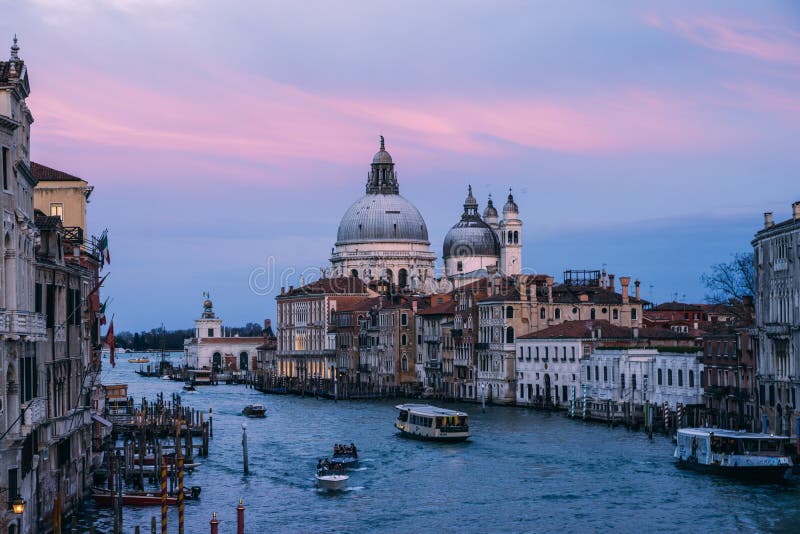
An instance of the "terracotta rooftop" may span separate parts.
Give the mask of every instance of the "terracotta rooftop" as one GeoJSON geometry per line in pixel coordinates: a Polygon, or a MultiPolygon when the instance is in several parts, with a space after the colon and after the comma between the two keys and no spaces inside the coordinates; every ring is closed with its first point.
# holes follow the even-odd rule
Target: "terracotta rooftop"
{"type": "MultiPolygon", "coordinates": [[[[593,333],[600,329],[600,339],[634,339],[634,328],[613,325],[606,320],[580,320],[578,321],[569,321],[532,333],[520,336],[516,339],[593,339],[593,333]]],[[[696,337],[690,334],[677,332],[664,328],[638,328],[638,339],[667,339],[690,340],[696,337]]]]}
{"type": "Polygon", "coordinates": [[[57,170],[35,162],[31,161],[30,168],[32,174],[37,181],[77,181],[86,183],[86,181],[80,178],[62,171],[57,170]]]}
{"type": "Polygon", "coordinates": [[[365,285],[359,278],[353,277],[340,277],[336,278],[323,278],[300,287],[289,290],[277,297],[278,298],[293,296],[311,295],[315,294],[344,295],[362,294],[366,295],[367,289],[365,285]]]}
{"type": "Polygon", "coordinates": [[[674,301],[666,302],[653,307],[648,311],[696,311],[700,312],[704,311],[703,305],[697,304],[685,303],[674,301]]]}
{"type": "Polygon", "coordinates": [[[214,337],[212,338],[201,338],[199,341],[200,344],[212,344],[216,343],[235,344],[244,344],[263,343],[264,339],[263,337],[214,337]]]}
{"type": "Polygon", "coordinates": [[[454,314],[456,305],[454,301],[449,301],[443,303],[434,305],[424,309],[418,311],[417,315],[427,316],[440,315],[445,315],[454,314]]]}

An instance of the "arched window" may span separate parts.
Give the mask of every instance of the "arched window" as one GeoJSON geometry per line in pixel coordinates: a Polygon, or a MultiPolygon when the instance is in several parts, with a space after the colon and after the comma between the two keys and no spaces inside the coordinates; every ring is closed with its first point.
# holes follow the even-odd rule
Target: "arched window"
{"type": "Polygon", "coordinates": [[[507,234],[507,242],[508,244],[512,244],[513,242],[513,232],[509,230],[507,234]]]}
{"type": "Polygon", "coordinates": [[[514,328],[512,327],[508,327],[506,331],[506,343],[513,343],[514,341],[514,328]]]}
{"type": "Polygon", "coordinates": [[[636,320],[637,318],[637,310],[636,308],[632,308],[631,311],[631,318],[632,320],[636,320]]]}
{"type": "Polygon", "coordinates": [[[625,375],[621,373],[620,378],[621,387],[624,391],[625,387],[625,375]]]}
{"type": "Polygon", "coordinates": [[[683,379],[682,370],[679,369],[678,372],[678,386],[681,387],[683,386],[683,379]]]}
{"type": "Polygon", "coordinates": [[[506,311],[506,318],[513,318],[514,316],[514,310],[512,306],[507,306],[506,311]]]}
{"type": "Polygon", "coordinates": [[[636,374],[633,374],[631,377],[631,385],[633,390],[636,390],[637,384],[636,378],[636,374]]]}
{"type": "Polygon", "coordinates": [[[689,370],[688,374],[689,388],[694,387],[694,375],[693,370],[689,370]]]}
{"type": "Polygon", "coordinates": [[[586,368],[586,377],[587,381],[591,381],[591,368],[592,367],[588,366],[586,368]]]}
{"type": "Polygon", "coordinates": [[[672,370],[668,368],[667,373],[667,384],[668,386],[672,386],[673,382],[672,370]]]}
{"type": "Polygon", "coordinates": [[[408,359],[406,355],[404,354],[401,359],[401,370],[404,371],[408,371],[408,359]]]}
{"type": "Polygon", "coordinates": [[[248,362],[249,356],[247,352],[246,351],[242,351],[239,356],[239,369],[242,371],[246,371],[249,369],[248,362]]]}
{"type": "Polygon", "coordinates": [[[390,269],[386,269],[385,273],[386,281],[390,283],[393,283],[394,281],[393,271],[390,269]]]}
{"type": "Polygon", "coordinates": [[[221,353],[217,352],[216,351],[213,355],[212,360],[213,369],[216,373],[217,372],[221,371],[222,367],[222,357],[221,353]]]}
{"type": "Polygon", "coordinates": [[[546,317],[546,310],[543,306],[540,310],[540,319],[545,319],[546,317]]]}
{"type": "Polygon", "coordinates": [[[599,366],[595,366],[595,381],[599,381],[599,366]]]}
{"type": "Polygon", "coordinates": [[[619,318],[619,316],[618,309],[613,309],[612,312],[612,316],[614,320],[618,320],[619,318]]]}
{"type": "Polygon", "coordinates": [[[360,277],[357,269],[352,269],[351,272],[351,277],[356,278],[360,277]]]}
{"type": "Polygon", "coordinates": [[[406,346],[407,344],[407,336],[406,334],[402,334],[401,337],[401,344],[402,346],[406,346]]]}
{"type": "Polygon", "coordinates": [[[398,286],[401,288],[405,288],[407,285],[408,277],[408,273],[406,269],[400,269],[398,273],[398,286]]]}
{"type": "Polygon", "coordinates": [[[590,313],[590,319],[592,319],[592,320],[596,319],[596,312],[595,308],[591,308],[590,313]]]}
{"type": "Polygon", "coordinates": [[[561,317],[561,312],[559,308],[556,308],[554,313],[555,315],[555,319],[560,319],[561,317]]]}
{"type": "Polygon", "coordinates": [[[519,236],[518,231],[514,231],[513,236],[514,234],[514,243],[517,244],[518,244],[519,240],[519,236]]]}
{"type": "Polygon", "coordinates": [[[659,368],[657,371],[657,383],[658,385],[662,385],[663,382],[662,369],[659,368]]]}

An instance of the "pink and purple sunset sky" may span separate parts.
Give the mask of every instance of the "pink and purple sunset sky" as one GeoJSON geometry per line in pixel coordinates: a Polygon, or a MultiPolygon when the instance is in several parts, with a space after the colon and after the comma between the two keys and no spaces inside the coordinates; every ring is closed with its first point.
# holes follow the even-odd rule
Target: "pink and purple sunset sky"
{"type": "Polygon", "coordinates": [[[791,202],[800,200],[800,97],[800,3],[783,1],[546,2],[529,1],[199,2],[188,0],[32,0],[8,3],[0,20],[0,37],[9,45],[16,32],[31,80],[32,160],[81,176],[95,186],[88,220],[92,232],[109,228],[112,263],[104,294],[111,296],[116,329],[188,328],[200,311],[201,293],[210,290],[218,313],[229,327],[274,316],[274,292],[255,294],[250,287],[250,275],[276,258],[276,268],[297,271],[285,284],[297,284],[301,270],[326,265],[341,215],[363,192],[369,164],[383,133],[399,174],[401,191],[426,217],[433,250],[439,255],[444,234],[459,219],[468,183],[472,184],[483,210],[489,192],[500,202],[512,187],[524,221],[524,266],[557,277],[567,268],[602,268],[642,280],[643,297],[658,302],[674,298],[702,301],[706,293],[698,277],[712,264],[746,250],[766,211],[774,211],[776,220],[789,218],[791,202]]]}

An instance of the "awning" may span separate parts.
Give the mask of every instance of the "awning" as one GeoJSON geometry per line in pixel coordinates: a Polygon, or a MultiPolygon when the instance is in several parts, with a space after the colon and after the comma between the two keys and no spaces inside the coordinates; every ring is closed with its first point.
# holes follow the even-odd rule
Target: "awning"
{"type": "Polygon", "coordinates": [[[113,423],[109,421],[101,416],[97,414],[92,414],[92,419],[96,421],[104,426],[111,428],[113,427],[113,423]]]}

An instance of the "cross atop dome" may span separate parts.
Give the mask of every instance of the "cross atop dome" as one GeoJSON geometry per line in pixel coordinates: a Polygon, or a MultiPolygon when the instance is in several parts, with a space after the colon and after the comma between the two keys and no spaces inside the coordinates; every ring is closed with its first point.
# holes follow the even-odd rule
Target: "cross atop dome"
{"type": "Polygon", "coordinates": [[[399,194],[399,188],[392,158],[385,148],[385,143],[384,136],[380,134],[380,150],[373,156],[372,170],[369,174],[366,190],[367,194],[399,194]]]}
{"type": "Polygon", "coordinates": [[[19,49],[17,35],[15,34],[13,39],[13,43],[10,49],[10,59],[11,61],[15,61],[19,60],[19,56],[18,55],[19,49]]]}

